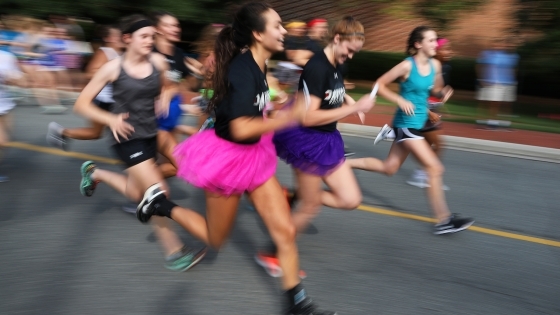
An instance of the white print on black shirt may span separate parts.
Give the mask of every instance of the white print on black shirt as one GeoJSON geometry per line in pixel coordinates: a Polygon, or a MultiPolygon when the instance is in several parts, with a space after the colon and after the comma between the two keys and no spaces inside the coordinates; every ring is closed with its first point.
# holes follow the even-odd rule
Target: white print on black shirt
{"type": "Polygon", "coordinates": [[[341,87],[334,90],[334,91],[329,89],[325,92],[325,96],[324,100],[329,101],[329,105],[333,105],[336,107],[338,107],[343,103],[344,99],[345,91],[344,87],[341,87]]]}
{"type": "Polygon", "coordinates": [[[266,104],[270,102],[270,96],[269,91],[268,91],[257,94],[253,105],[259,107],[259,111],[262,111],[266,104]]]}

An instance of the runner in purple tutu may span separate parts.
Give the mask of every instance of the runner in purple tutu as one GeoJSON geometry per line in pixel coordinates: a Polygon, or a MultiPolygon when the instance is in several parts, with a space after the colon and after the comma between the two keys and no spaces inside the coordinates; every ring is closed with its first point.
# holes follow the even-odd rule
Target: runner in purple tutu
{"type": "MultiPolygon", "coordinates": [[[[300,202],[292,217],[298,232],[305,230],[311,221],[318,213],[322,205],[340,209],[355,209],[360,203],[362,199],[360,188],[351,168],[345,163],[343,138],[337,128],[337,121],[349,115],[367,112],[374,106],[374,99],[367,95],[356,102],[346,94],[341,69],[341,65],[361,49],[365,39],[363,25],[351,17],[346,17],[333,26],[330,44],[323,50],[313,56],[305,66],[301,75],[299,87],[309,98],[309,108],[302,126],[279,132],[274,135],[274,142],[278,156],[292,166],[295,171],[297,186],[297,195],[300,202]],[[322,182],[328,186],[330,190],[322,191],[322,182]]],[[[277,252],[275,248],[266,253],[258,253],[255,260],[272,276],[277,276],[281,270],[275,257],[277,252]]]]}
{"type": "Polygon", "coordinates": [[[281,187],[274,175],[276,170],[276,155],[271,133],[302,122],[306,112],[301,98],[291,110],[280,113],[273,119],[265,119],[264,114],[265,106],[270,99],[266,77],[266,61],[275,53],[283,50],[284,29],[279,15],[268,4],[253,2],[243,6],[235,15],[233,25],[226,27],[220,32],[215,46],[216,65],[212,81],[214,91],[208,110],[216,113],[215,129],[206,130],[196,134],[177,146],[174,154],[178,165],[177,175],[195,186],[205,190],[207,206],[205,219],[193,210],[181,208],[166,198],[163,185],[157,184],[149,188],[139,208],[138,216],[141,221],[147,221],[153,215],[170,217],[194,235],[215,248],[222,247],[233,226],[242,193],[247,192],[267,227],[278,249],[278,256],[284,272],[282,282],[289,305],[288,315],[333,315],[337,313],[317,310],[302,285],[299,276],[299,261],[295,237],[296,235],[289,208],[281,187]]]}

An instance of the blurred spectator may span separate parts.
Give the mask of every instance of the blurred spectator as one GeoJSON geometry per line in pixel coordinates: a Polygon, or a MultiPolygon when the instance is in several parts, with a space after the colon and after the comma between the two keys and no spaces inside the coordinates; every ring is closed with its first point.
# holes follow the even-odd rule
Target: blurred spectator
{"type": "MultiPolygon", "coordinates": [[[[11,84],[24,85],[23,75],[19,68],[16,57],[11,53],[4,51],[0,51],[0,128],[0,159],[1,157],[5,146],[8,141],[12,125],[11,111],[15,106],[14,101],[10,98],[9,94],[4,85],[11,84]]],[[[0,182],[8,181],[8,177],[0,174],[0,182]]]]}
{"type": "Polygon", "coordinates": [[[477,98],[479,101],[479,113],[488,112],[482,117],[486,120],[479,120],[476,122],[496,126],[509,126],[510,122],[497,120],[499,113],[510,115],[511,105],[516,99],[516,91],[517,85],[516,74],[516,70],[519,60],[519,56],[513,51],[514,47],[512,39],[497,38],[494,43],[492,49],[482,51],[477,61],[478,89],[477,98]]]}
{"type": "Polygon", "coordinates": [[[305,35],[306,29],[306,23],[298,21],[294,21],[289,23],[285,26],[288,32],[287,36],[285,38],[284,44],[286,55],[287,60],[299,66],[304,66],[314,53],[307,48],[307,43],[308,39],[305,35]]]}
{"type": "Polygon", "coordinates": [[[307,50],[313,51],[313,54],[320,52],[324,49],[325,45],[325,39],[328,33],[328,24],[326,19],[318,18],[308,21],[307,26],[308,30],[307,35],[307,50]]]}
{"type": "Polygon", "coordinates": [[[64,29],[66,33],[70,39],[80,41],[84,39],[84,32],[81,26],[77,23],[76,19],[70,18],[66,16],[60,15],[50,15],[49,20],[55,27],[60,29],[64,29]]]}

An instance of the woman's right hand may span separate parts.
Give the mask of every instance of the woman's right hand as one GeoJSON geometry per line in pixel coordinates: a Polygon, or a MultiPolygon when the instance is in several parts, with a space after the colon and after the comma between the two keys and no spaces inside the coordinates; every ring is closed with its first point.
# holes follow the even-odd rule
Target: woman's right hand
{"type": "Polygon", "coordinates": [[[370,111],[375,105],[376,99],[375,97],[373,98],[370,97],[370,94],[367,94],[363,96],[357,101],[351,106],[353,106],[356,113],[366,113],[370,111]]]}
{"type": "Polygon", "coordinates": [[[397,104],[403,112],[407,115],[414,115],[414,111],[415,107],[411,102],[401,97],[398,98],[397,104]]]}
{"type": "Polygon", "coordinates": [[[128,136],[134,131],[134,127],[125,121],[129,116],[128,112],[120,114],[114,115],[110,122],[109,126],[116,140],[120,143],[119,136],[127,140],[128,140],[128,136]]]}

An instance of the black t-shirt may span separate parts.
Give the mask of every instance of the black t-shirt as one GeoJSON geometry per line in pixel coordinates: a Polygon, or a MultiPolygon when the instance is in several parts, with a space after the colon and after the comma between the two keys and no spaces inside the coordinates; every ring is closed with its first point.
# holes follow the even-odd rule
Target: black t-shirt
{"type": "MultiPolygon", "coordinates": [[[[323,50],[313,56],[304,67],[299,84],[299,91],[304,90],[304,82],[310,94],[319,97],[322,101],[319,109],[326,110],[333,109],[341,107],[344,101],[345,91],[344,83],[340,64],[335,67],[329,62],[323,50]]],[[[309,127],[309,128],[317,130],[331,132],[336,130],[337,122],[333,122],[325,125],[309,127]]]]}
{"type": "Polygon", "coordinates": [[[315,40],[309,37],[306,37],[306,50],[310,50],[311,51],[315,54],[317,54],[323,51],[324,47],[323,43],[320,41],[315,40]]]}
{"type": "Polygon", "coordinates": [[[285,39],[284,44],[285,50],[307,50],[307,38],[304,36],[287,36],[285,39]]]}
{"type": "Polygon", "coordinates": [[[153,51],[162,54],[165,58],[169,65],[169,69],[166,73],[166,77],[171,81],[177,83],[190,74],[190,72],[185,64],[184,60],[185,56],[183,50],[178,47],[174,47],[174,52],[173,56],[164,54],[157,50],[158,49],[154,46],[153,51]]]}
{"type": "Polygon", "coordinates": [[[452,69],[451,65],[448,63],[442,63],[442,74],[444,85],[445,86],[450,84],[451,69],[452,69]]]}
{"type": "Polygon", "coordinates": [[[216,105],[216,121],[214,126],[217,136],[226,140],[237,143],[248,144],[256,143],[260,140],[260,136],[253,139],[242,141],[236,141],[232,139],[230,128],[230,122],[235,119],[241,117],[262,117],[266,104],[270,101],[269,90],[265,75],[260,69],[254,59],[250,50],[240,54],[233,59],[228,70],[228,80],[229,84],[228,93],[222,101],[216,105]]]}

